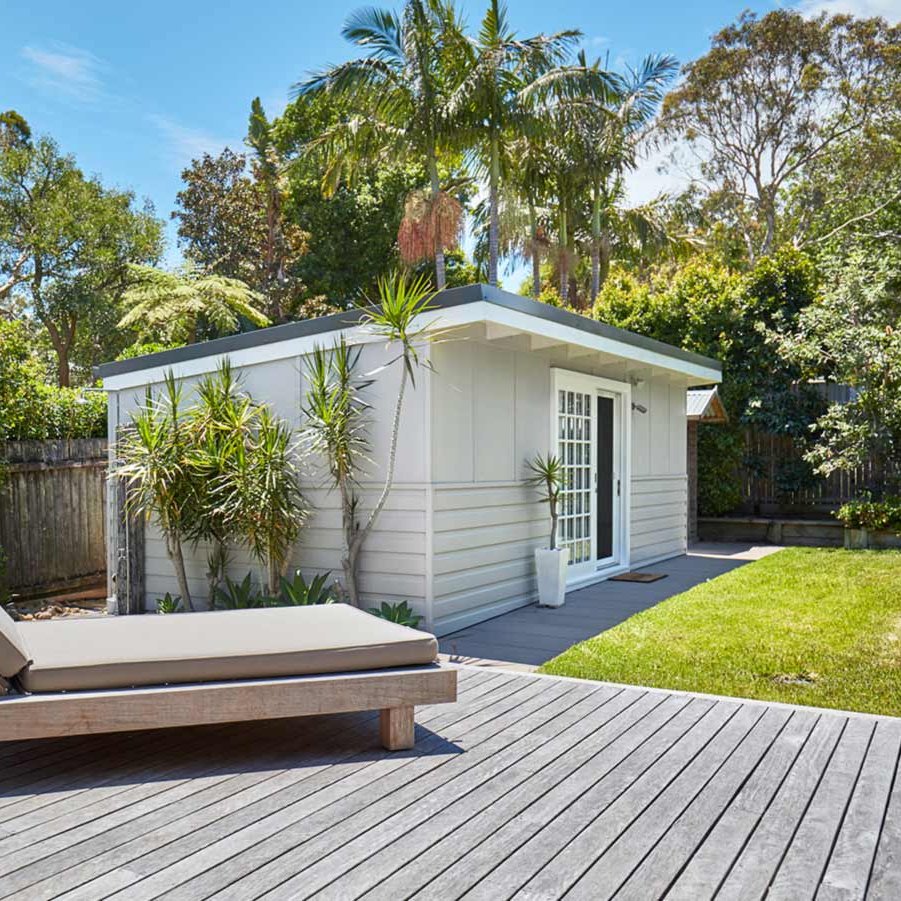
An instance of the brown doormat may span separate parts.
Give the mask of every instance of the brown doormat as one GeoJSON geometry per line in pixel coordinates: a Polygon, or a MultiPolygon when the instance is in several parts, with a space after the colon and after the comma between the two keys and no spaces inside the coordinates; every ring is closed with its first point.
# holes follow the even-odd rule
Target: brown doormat
{"type": "Polygon", "coordinates": [[[666,578],[667,574],[663,573],[648,573],[630,572],[611,577],[609,581],[633,582],[644,583],[651,583],[666,578]]]}

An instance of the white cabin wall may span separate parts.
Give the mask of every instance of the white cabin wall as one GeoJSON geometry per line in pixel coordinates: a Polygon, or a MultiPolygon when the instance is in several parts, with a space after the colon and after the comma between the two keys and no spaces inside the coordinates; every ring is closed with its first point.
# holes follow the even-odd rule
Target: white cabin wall
{"type": "MultiPolygon", "coordinates": [[[[587,356],[561,363],[550,354],[532,353],[468,340],[439,344],[433,348],[432,412],[434,628],[443,634],[536,600],[533,549],[547,540],[549,525],[547,507],[537,501],[537,493],[523,482],[525,460],[550,449],[551,369],[555,365],[574,371],[601,375],[600,365],[587,356]]],[[[650,376],[633,389],[632,400],[647,407],[647,414],[632,413],[631,564],[683,553],[686,545],[685,385],[666,376],[650,376]]]]}
{"type": "MultiPolygon", "coordinates": [[[[406,600],[419,612],[428,617],[426,583],[426,444],[424,379],[418,377],[415,389],[408,383],[401,421],[401,440],[398,450],[394,487],[360,558],[360,584],[365,605],[406,600]]],[[[306,576],[329,570],[336,579],[341,573],[341,519],[337,494],[322,483],[322,464],[308,459],[302,469],[302,489],[314,509],[291,556],[290,569],[300,568],[306,576]]],[[[292,357],[235,369],[254,400],[267,403],[294,428],[301,426],[305,378],[304,358],[292,357]]],[[[377,499],[384,474],[401,365],[395,364],[373,375],[375,381],[365,394],[372,407],[370,417],[371,457],[373,462],[360,486],[361,510],[368,512],[377,499]]],[[[146,532],[146,595],[149,610],[165,592],[177,593],[174,575],[161,534],[153,523],[146,532]]],[[[196,606],[205,604],[208,592],[206,577],[206,546],[184,548],[189,585],[196,606]]],[[[143,387],[111,394],[110,430],[113,435],[118,424],[128,424],[129,414],[143,402],[145,393],[143,387]]],[[[249,570],[258,584],[263,578],[262,568],[245,549],[235,547],[228,571],[231,578],[240,580],[249,570]]],[[[360,358],[360,374],[372,373],[396,356],[380,345],[367,345],[360,358]]],[[[198,378],[184,379],[186,404],[191,400],[191,388],[198,378]]]]}

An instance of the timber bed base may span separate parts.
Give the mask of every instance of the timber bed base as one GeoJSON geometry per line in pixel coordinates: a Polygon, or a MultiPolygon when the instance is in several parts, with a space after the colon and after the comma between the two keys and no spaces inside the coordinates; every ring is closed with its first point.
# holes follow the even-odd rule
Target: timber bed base
{"type": "Polygon", "coordinates": [[[258,680],[200,683],[123,689],[0,696],[0,741],[25,740],[90,734],[214,724],[325,714],[380,710],[380,739],[387,750],[410,749],[414,744],[414,706],[456,701],[457,669],[437,664],[415,667],[258,680]]]}

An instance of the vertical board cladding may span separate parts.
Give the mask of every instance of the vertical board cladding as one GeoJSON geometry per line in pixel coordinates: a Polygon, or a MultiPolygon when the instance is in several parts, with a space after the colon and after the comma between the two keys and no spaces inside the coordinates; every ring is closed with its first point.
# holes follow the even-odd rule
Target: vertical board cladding
{"type": "MultiPolygon", "coordinates": [[[[523,480],[525,460],[549,448],[552,365],[592,375],[603,374],[585,358],[556,363],[552,355],[502,348],[472,341],[442,343],[433,350],[432,456],[434,489],[433,536],[434,627],[441,635],[536,600],[533,549],[546,541],[549,529],[547,509],[523,480]],[[493,460],[481,459],[490,450],[493,460]]],[[[633,401],[647,409],[647,413],[632,412],[631,563],[660,559],[685,552],[687,498],[685,384],[662,375],[644,378],[633,389],[633,401]]]]}
{"type": "MultiPolygon", "coordinates": [[[[394,485],[384,509],[368,539],[360,560],[360,583],[366,605],[406,600],[421,614],[427,616],[425,575],[426,465],[425,392],[420,378],[415,387],[408,385],[402,417],[394,485]]],[[[299,567],[306,576],[328,571],[337,579],[341,571],[341,517],[337,494],[324,483],[320,461],[304,460],[302,467],[302,487],[311,507],[311,516],[289,561],[289,571],[299,567]]],[[[359,488],[362,514],[367,514],[379,495],[384,475],[401,366],[388,365],[395,355],[380,345],[366,345],[361,356],[360,371],[365,374],[379,370],[366,396],[370,406],[371,464],[359,488]]],[[[295,357],[235,368],[246,390],[257,400],[268,404],[295,429],[301,426],[305,378],[303,358],[295,357]]],[[[167,592],[176,593],[174,573],[158,528],[152,522],[146,532],[145,551],[147,607],[154,610],[157,599],[167,592]]],[[[189,586],[197,606],[205,606],[208,594],[206,557],[209,549],[201,544],[184,548],[189,586]]],[[[144,402],[145,388],[122,390],[110,405],[111,426],[130,422],[130,414],[144,402]]],[[[244,548],[233,548],[228,573],[232,579],[242,579],[248,571],[259,585],[264,571],[244,548]]],[[[192,389],[199,378],[184,379],[185,403],[192,403],[192,389]]]]}

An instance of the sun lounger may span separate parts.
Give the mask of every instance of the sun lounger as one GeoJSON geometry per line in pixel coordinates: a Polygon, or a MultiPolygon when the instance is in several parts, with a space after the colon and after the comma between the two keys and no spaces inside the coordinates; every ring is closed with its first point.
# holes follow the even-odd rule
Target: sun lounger
{"type": "Polygon", "coordinates": [[[379,619],[345,604],[165,615],[70,619],[18,624],[0,609],[0,694],[0,741],[380,709],[382,743],[391,750],[413,747],[415,705],[453,701],[456,697],[456,671],[437,663],[437,642],[432,635],[379,619]]]}

